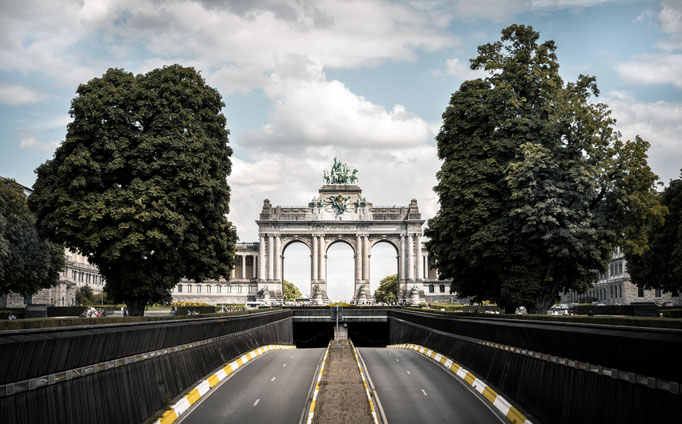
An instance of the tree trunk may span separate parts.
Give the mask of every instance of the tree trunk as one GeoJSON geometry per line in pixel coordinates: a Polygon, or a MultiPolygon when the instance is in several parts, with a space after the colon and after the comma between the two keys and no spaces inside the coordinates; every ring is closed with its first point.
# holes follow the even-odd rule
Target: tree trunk
{"type": "Polygon", "coordinates": [[[144,316],[144,308],[146,304],[145,300],[139,299],[127,299],[125,303],[126,303],[128,311],[128,316],[144,316]]]}
{"type": "Polygon", "coordinates": [[[540,292],[536,297],[534,303],[528,306],[528,312],[532,314],[546,314],[547,310],[552,306],[559,292],[559,283],[554,279],[554,275],[556,266],[556,262],[549,263],[549,265],[545,275],[543,284],[540,292]]]}

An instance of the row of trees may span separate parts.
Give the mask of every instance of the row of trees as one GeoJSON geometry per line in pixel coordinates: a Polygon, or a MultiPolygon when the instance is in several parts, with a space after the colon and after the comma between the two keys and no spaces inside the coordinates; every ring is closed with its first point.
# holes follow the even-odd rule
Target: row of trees
{"type": "MultiPolygon", "coordinates": [[[[610,254],[618,245],[624,249],[633,280],[644,286],[679,291],[682,274],[682,229],[680,225],[680,181],[673,182],[661,196],[656,191],[657,178],[647,163],[648,142],[642,139],[622,140],[608,106],[594,100],[600,94],[594,77],[580,75],[575,82],[565,83],[560,76],[554,41],[539,42],[539,34],[530,26],[513,25],[503,30],[501,41],[480,46],[470,68],[488,71],[488,77],[465,81],[451,97],[437,140],[442,167],[437,175],[440,210],[427,224],[428,250],[435,256],[441,277],[452,279],[452,291],[481,300],[493,300],[510,311],[523,304],[531,312],[545,312],[563,290],[586,291],[606,268],[610,254]]],[[[226,180],[232,168],[222,98],[193,68],[172,65],[138,76],[115,68],[79,87],[69,110],[73,121],[54,157],[37,168],[38,177],[28,201],[15,183],[3,179],[0,200],[0,290],[28,294],[53,283],[63,264],[62,245],[87,256],[107,280],[105,290],[114,302],[125,302],[131,315],[143,315],[145,304],[170,300],[170,290],[181,277],[200,280],[228,275],[234,260],[235,229],[228,220],[230,193],[226,180]]],[[[374,298],[387,302],[395,301],[397,276],[384,279],[374,298]]],[[[285,283],[285,298],[300,296],[300,292],[285,283]]]]}

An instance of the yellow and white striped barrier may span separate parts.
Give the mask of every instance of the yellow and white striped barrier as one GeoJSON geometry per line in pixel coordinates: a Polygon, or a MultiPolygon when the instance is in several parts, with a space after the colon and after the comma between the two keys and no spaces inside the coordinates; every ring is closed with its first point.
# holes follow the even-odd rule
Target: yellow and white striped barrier
{"type": "Polygon", "coordinates": [[[282,350],[295,349],[294,345],[266,345],[245,354],[239,358],[232,362],[227,364],[217,372],[201,382],[186,395],[168,409],[154,424],[167,424],[172,423],[177,420],[179,416],[185,412],[195,403],[210,390],[240,367],[259,356],[271,350],[282,350]]]}
{"type": "Polygon", "coordinates": [[[510,423],[517,424],[533,424],[526,417],[506,400],[473,374],[456,363],[451,359],[443,355],[422,346],[414,344],[399,344],[386,346],[389,348],[404,348],[414,350],[440,363],[447,369],[459,377],[478,392],[505,416],[510,423]]]}
{"type": "Polygon", "coordinates": [[[349,340],[353,350],[357,365],[359,369],[366,393],[368,400],[374,424],[378,424],[377,414],[368,388],[367,381],[365,377],[364,372],[361,366],[357,352],[355,347],[353,343],[349,340]]]}
{"type": "Polygon", "coordinates": [[[320,384],[328,355],[329,349],[333,341],[331,341],[325,351],[320,368],[317,379],[309,412],[307,420],[307,424],[311,424],[314,415],[314,411],[318,395],[319,394],[320,384]]]}

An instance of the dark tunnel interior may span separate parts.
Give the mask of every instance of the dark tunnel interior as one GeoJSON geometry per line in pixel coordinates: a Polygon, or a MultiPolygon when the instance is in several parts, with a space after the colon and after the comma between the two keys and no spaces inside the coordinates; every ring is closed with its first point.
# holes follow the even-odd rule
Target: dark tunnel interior
{"type": "MultiPolygon", "coordinates": [[[[388,322],[352,322],[350,323],[345,323],[347,330],[348,336],[356,347],[385,347],[389,342],[389,326],[388,322]]],[[[330,340],[334,339],[334,323],[316,322],[293,322],[293,335],[295,345],[299,348],[326,347],[330,340]]],[[[343,326],[344,322],[338,325],[343,326]]]]}

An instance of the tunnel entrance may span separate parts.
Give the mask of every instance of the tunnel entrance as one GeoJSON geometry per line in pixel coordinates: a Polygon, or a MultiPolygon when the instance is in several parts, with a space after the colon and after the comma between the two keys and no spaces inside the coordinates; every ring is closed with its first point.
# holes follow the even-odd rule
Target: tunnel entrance
{"type": "MultiPolygon", "coordinates": [[[[294,342],[297,348],[305,348],[326,347],[334,336],[334,323],[330,322],[293,322],[293,334],[294,342]]],[[[349,322],[345,324],[348,330],[348,336],[356,347],[385,347],[389,342],[389,322],[349,322]]],[[[344,325],[343,322],[338,325],[344,325]]]]}

